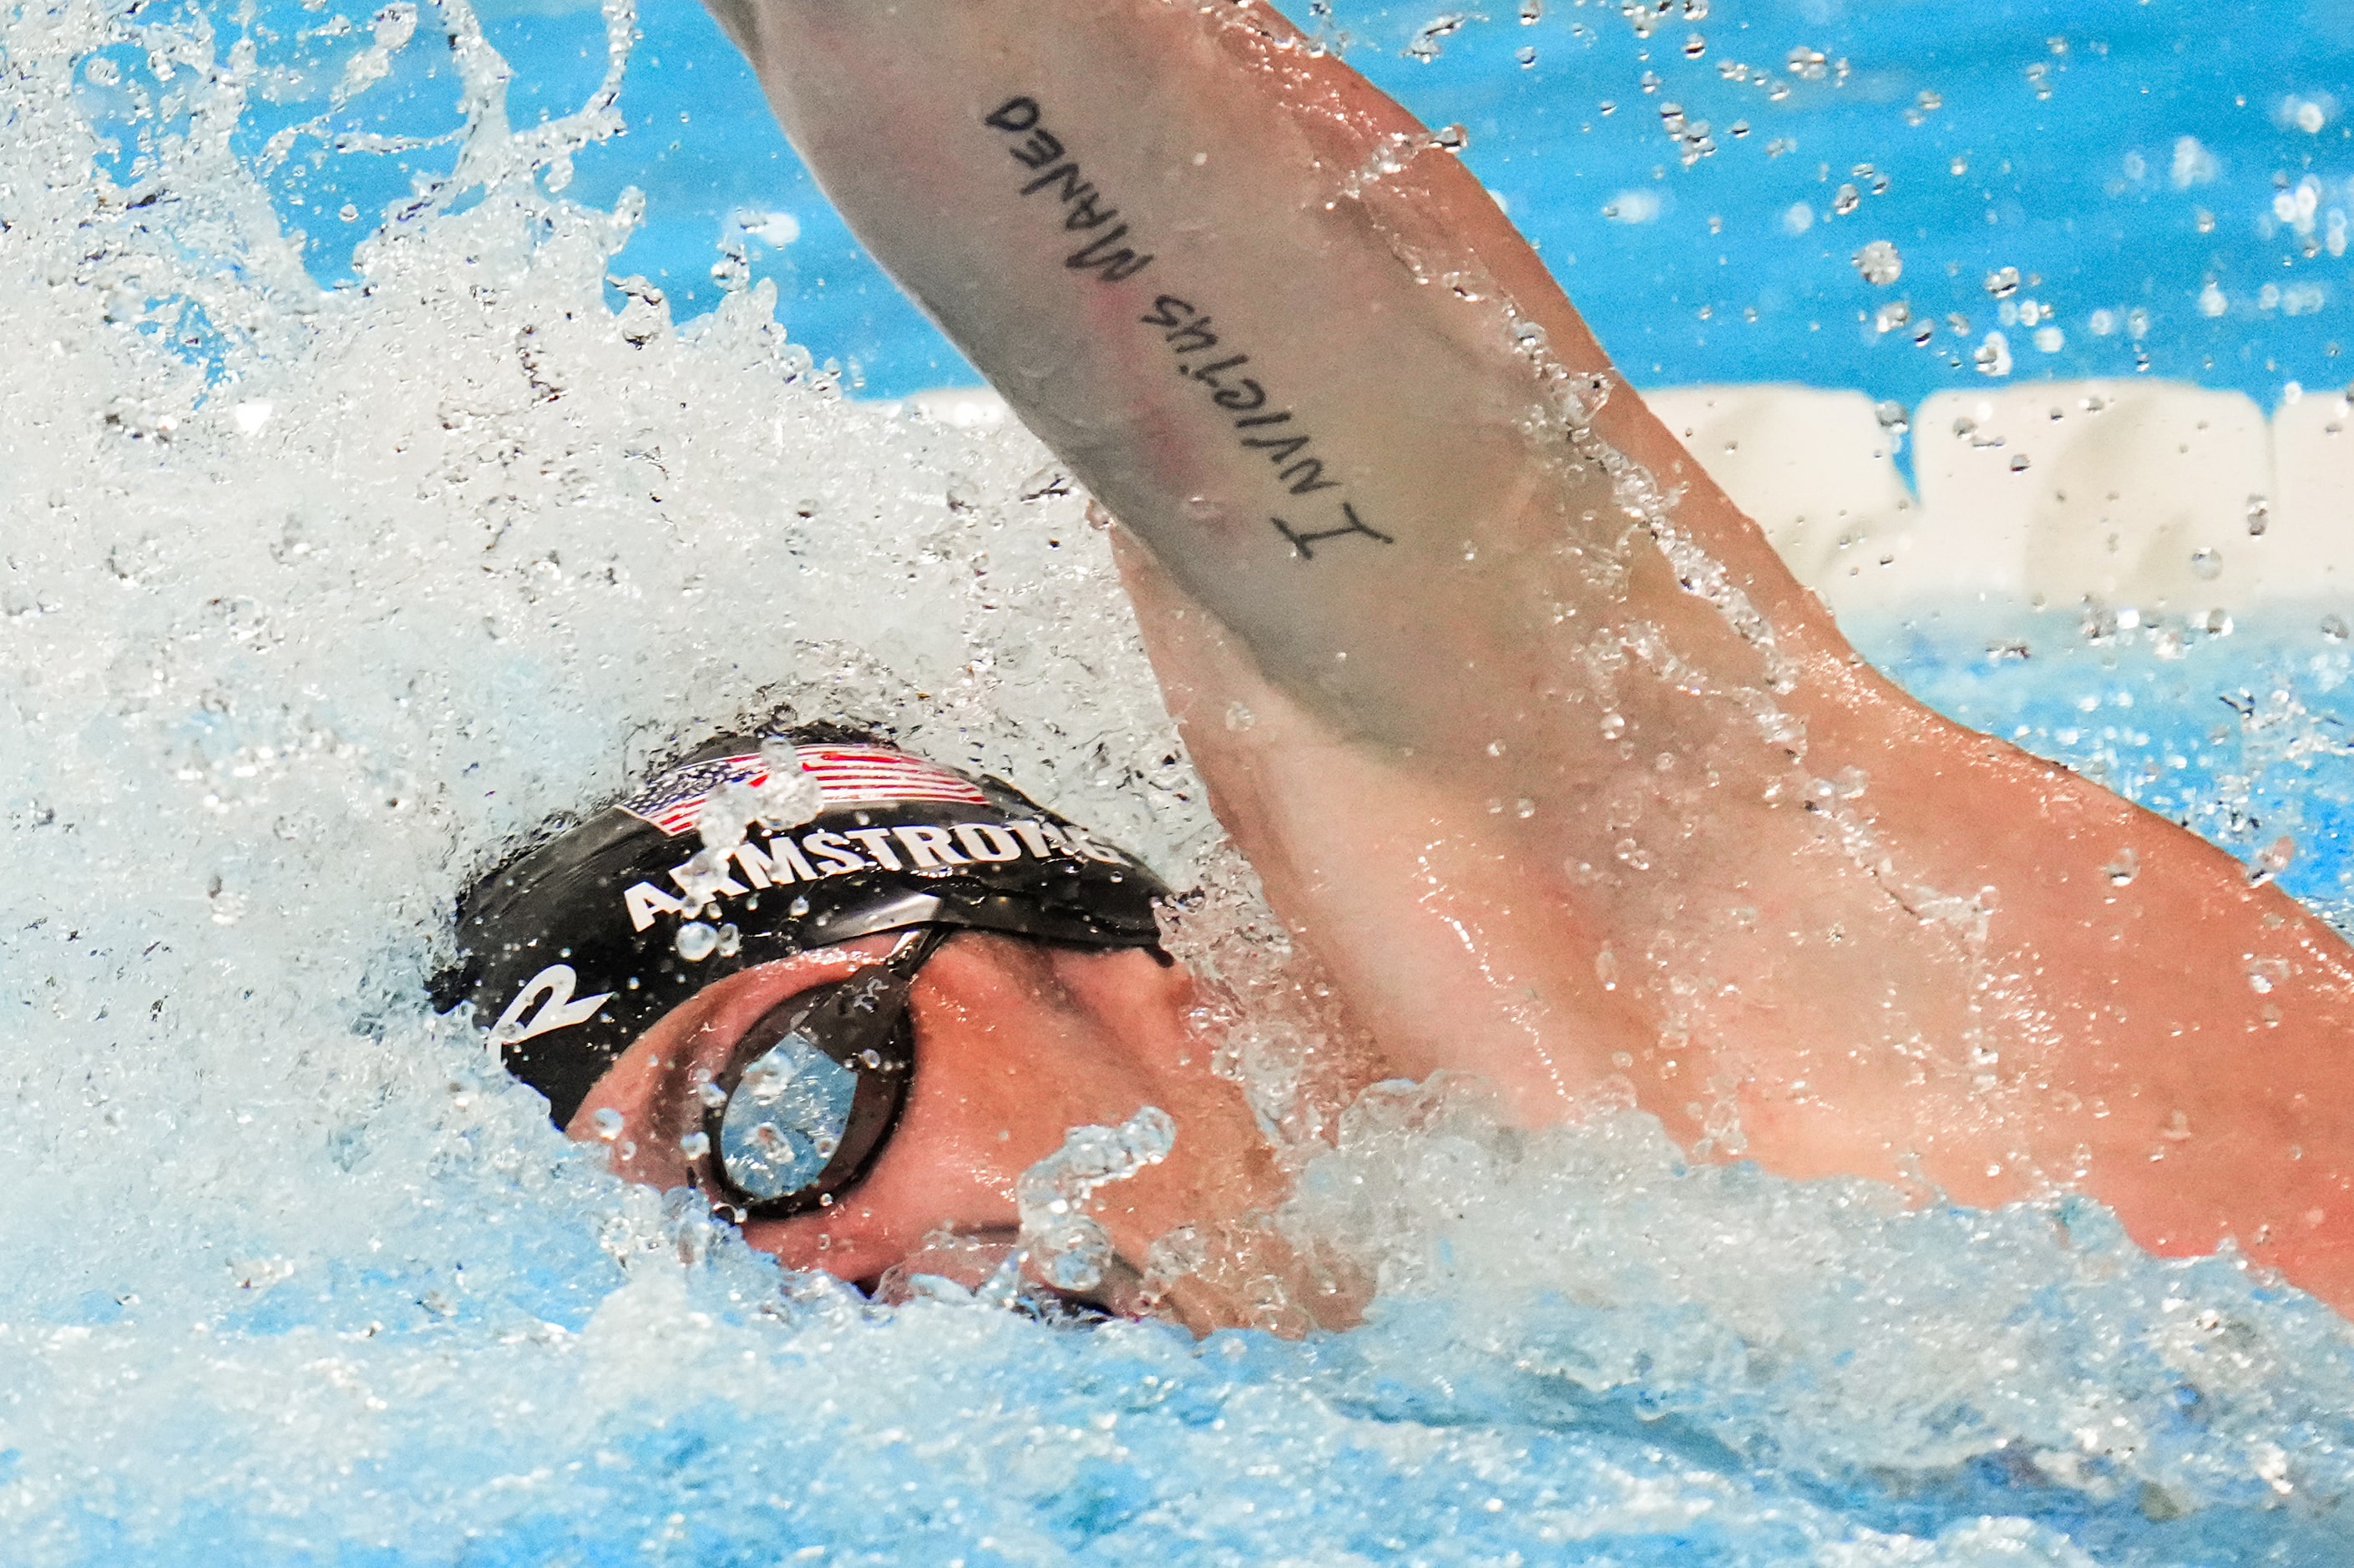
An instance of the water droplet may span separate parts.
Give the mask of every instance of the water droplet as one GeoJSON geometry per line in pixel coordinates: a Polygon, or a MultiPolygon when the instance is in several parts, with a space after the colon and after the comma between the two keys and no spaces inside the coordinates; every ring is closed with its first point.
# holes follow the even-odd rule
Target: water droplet
{"type": "Polygon", "coordinates": [[[2296,845],[2292,838],[2283,834],[2259,852],[2251,863],[2247,877],[2252,885],[2268,881],[2284,872],[2295,858],[2296,845]]]}
{"type": "Polygon", "coordinates": [[[2020,271],[2015,266],[2007,266],[1988,273],[1984,282],[1986,291],[1998,299],[2006,298],[2015,292],[2020,285],[2020,271]]]}
{"type": "Polygon", "coordinates": [[[797,919],[806,917],[811,912],[811,904],[806,896],[796,896],[788,906],[788,913],[790,916],[797,919]]]}
{"type": "Polygon", "coordinates": [[[759,747],[763,775],[753,793],[754,818],[772,832],[797,827],[813,819],[824,808],[822,789],[816,778],[806,771],[794,747],[785,737],[764,737],[759,747]]]}
{"type": "Polygon", "coordinates": [[[1605,715],[1599,726],[1601,735],[1606,739],[1616,739],[1625,734],[1628,726],[1628,719],[1621,714],[1613,712],[1605,715]]]}
{"type": "Polygon", "coordinates": [[[2208,546],[2195,551],[2190,557],[2190,568],[2194,576],[2204,581],[2214,581],[2222,573],[2222,561],[2219,551],[2208,546]]]}
{"type": "Polygon", "coordinates": [[[1434,17],[1421,26],[1405,49],[1405,56],[1427,63],[1439,58],[1442,51],[1440,41],[1462,28],[1471,17],[1468,13],[1449,13],[1434,17]]]}
{"type": "MultiPolygon", "coordinates": [[[[712,844],[698,851],[678,868],[676,879],[690,904],[699,906],[710,905],[731,880],[729,854],[734,846],[743,842],[743,826],[739,821],[734,827],[736,837],[732,845],[712,844]]],[[[708,831],[719,831],[711,827],[712,809],[707,805],[701,820],[708,831]]]]}
{"type": "Polygon", "coordinates": [[[679,1141],[680,1151],[691,1159],[698,1159],[707,1153],[710,1146],[708,1136],[698,1129],[684,1135],[679,1141]]]}
{"type": "Polygon", "coordinates": [[[869,1048],[860,1053],[858,1059],[863,1065],[871,1070],[880,1068],[883,1059],[875,1050],[869,1048]]]}
{"type": "Polygon", "coordinates": [[[1225,727],[1233,732],[1247,731],[1256,724],[1256,716],[1253,711],[1243,703],[1236,702],[1230,705],[1224,715],[1225,727]]]}
{"type": "MultiPolygon", "coordinates": [[[[1869,242],[1853,254],[1852,262],[1866,281],[1877,286],[1892,285],[1902,274],[1903,263],[1900,252],[1892,241],[1877,239],[1869,242]]],[[[1842,196],[1846,195],[1853,187],[1842,187],[1842,196]]],[[[1842,212],[1852,210],[1851,206],[1838,208],[1842,212]]],[[[1908,316],[1890,324],[1901,324],[1908,316]]]]}
{"type": "Polygon", "coordinates": [[[2137,875],[2138,866],[2137,852],[2128,846],[2122,849],[2104,868],[2104,872],[2113,885],[2121,887],[2130,885],[2137,875]]]}
{"type": "Polygon", "coordinates": [[[1537,58],[1537,51],[1532,46],[1522,46],[1514,51],[1515,60],[1523,68],[1532,67],[1537,58]]]}
{"type": "Polygon", "coordinates": [[[2028,454],[2022,452],[2012,455],[2009,463],[2009,471],[2016,473],[2027,471],[2031,465],[2031,460],[2028,454]]]}
{"type": "Polygon", "coordinates": [[[701,921],[690,921],[681,925],[674,940],[675,949],[681,957],[691,962],[699,962],[708,958],[717,949],[720,940],[719,932],[711,926],[701,921]]]}
{"type": "Polygon", "coordinates": [[[716,953],[722,957],[734,957],[740,951],[741,939],[738,928],[731,923],[722,925],[718,929],[716,943],[716,953]]]}
{"type": "Polygon", "coordinates": [[[728,1097],[727,1092],[716,1083],[706,1081],[698,1086],[696,1092],[698,1098],[705,1107],[715,1109],[720,1108],[726,1104],[728,1097]]]}
{"type": "Polygon", "coordinates": [[[624,1128],[625,1119],[618,1110],[609,1107],[599,1108],[591,1116],[593,1128],[599,1138],[609,1142],[618,1139],[624,1128]]]}
{"type": "Polygon", "coordinates": [[[2350,628],[2346,619],[2338,614],[2332,612],[2323,616],[2320,622],[2320,630],[2324,637],[2333,641],[2346,641],[2354,632],[2354,628],[2350,628]]]}
{"type": "Polygon", "coordinates": [[[2269,524],[2269,506],[2267,498],[2260,494],[2251,494],[2248,498],[2246,514],[2248,534],[2252,536],[2262,536],[2267,532],[2269,524]]]}
{"type": "Polygon", "coordinates": [[[1857,187],[1851,184],[1842,184],[1835,194],[1831,208],[1837,215],[1843,216],[1850,214],[1860,207],[1861,198],[1857,187]]]}

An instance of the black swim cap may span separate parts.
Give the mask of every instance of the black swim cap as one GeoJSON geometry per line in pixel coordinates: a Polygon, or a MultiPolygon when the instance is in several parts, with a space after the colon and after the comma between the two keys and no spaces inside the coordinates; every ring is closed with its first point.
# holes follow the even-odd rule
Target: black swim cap
{"type": "Polygon", "coordinates": [[[1147,867],[993,778],[976,778],[919,758],[881,741],[811,729],[785,735],[822,802],[811,820],[772,832],[755,821],[742,843],[724,854],[706,851],[695,829],[706,800],[730,784],[762,789],[769,773],[758,741],[736,735],[716,740],[656,777],[637,794],[500,867],[461,900],[458,928],[461,965],[434,987],[444,1010],[467,1001],[499,1042],[506,1069],[546,1096],[554,1121],[563,1128],[609,1065],[655,1020],[710,984],[744,969],[867,935],[925,925],[960,926],[1095,948],[1157,947],[1154,901],[1169,891],[1147,867]]]}

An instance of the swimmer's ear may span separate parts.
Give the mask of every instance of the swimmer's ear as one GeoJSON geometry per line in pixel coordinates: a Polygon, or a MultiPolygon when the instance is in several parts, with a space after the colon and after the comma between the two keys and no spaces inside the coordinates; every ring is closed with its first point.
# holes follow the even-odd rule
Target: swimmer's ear
{"type": "Polygon", "coordinates": [[[726,36],[742,51],[750,54],[755,26],[753,9],[754,0],[705,0],[705,6],[726,36]]]}

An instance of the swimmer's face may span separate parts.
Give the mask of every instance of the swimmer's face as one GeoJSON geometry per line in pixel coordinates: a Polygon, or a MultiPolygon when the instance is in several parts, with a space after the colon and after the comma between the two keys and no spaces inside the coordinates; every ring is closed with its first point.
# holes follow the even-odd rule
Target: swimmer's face
{"type": "MultiPolygon", "coordinates": [[[[823,1209],[785,1219],[747,1222],[745,1239],[787,1264],[870,1284],[897,1266],[974,1283],[1019,1233],[1013,1186],[1024,1169],[1058,1149],[1070,1127],[1118,1125],[1149,1104],[1175,1118],[1176,1144],[1165,1162],[1099,1190],[1087,1211],[1107,1228],[1123,1265],[1109,1273],[1104,1305],[1130,1309],[1151,1243],[1182,1224],[1212,1225],[1267,1206],[1281,1195],[1275,1162],[1237,1086],[1209,1071],[1211,1047],[1192,1024],[1195,986],[1189,973],[1140,950],[1085,951],[970,931],[954,937],[921,968],[909,995],[917,1062],[899,1124],[864,1177],[823,1209]]],[[[679,1140],[703,1126],[696,1084],[724,1068],[737,1041],[764,1014],[797,992],[844,978],[886,955],[894,938],[881,936],[748,969],[710,987],[656,1022],[620,1058],[582,1103],[567,1132],[593,1139],[599,1111],[620,1113],[614,1165],[627,1178],[663,1189],[691,1184],[695,1165],[679,1140]]],[[[1167,1309],[1196,1326],[1239,1320],[1238,1307],[1192,1279],[1171,1291],[1167,1309]]]]}

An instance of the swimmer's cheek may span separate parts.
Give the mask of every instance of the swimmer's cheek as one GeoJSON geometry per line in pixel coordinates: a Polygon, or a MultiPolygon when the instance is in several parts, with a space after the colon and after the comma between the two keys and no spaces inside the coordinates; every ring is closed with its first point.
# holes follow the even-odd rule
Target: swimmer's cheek
{"type": "Polygon", "coordinates": [[[747,1244],[778,1257],[788,1267],[825,1272],[847,1280],[869,1281],[928,1246],[938,1233],[970,1235],[1010,1230],[1019,1224],[1012,1192],[1014,1171],[998,1168],[983,1152],[959,1149],[952,1140],[910,1136],[904,1123],[867,1176],[820,1211],[782,1220],[748,1222],[742,1228],[747,1244]]]}
{"type": "Polygon", "coordinates": [[[960,1235],[994,1231],[1002,1227],[986,1220],[943,1212],[920,1218],[904,1213],[895,1214],[875,1204],[860,1202],[854,1193],[844,1195],[824,1212],[784,1220],[748,1222],[741,1229],[745,1240],[753,1249],[772,1255],[787,1268],[824,1273],[853,1282],[872,1281],[926,1248],[927,1239],[943,1231],[960,1235]]]}
{"type": "Polygon", "coordinates": [[[788,1268],[827,1273],[853,1282],[876,1276],[898,1260],[872,1208],[844,1199],[833,1207],[841,1213],[799,1216],[787,1220],[747,1222],[741,1228],[745,1242],[756,1250],[770,1254],[788,1268]]]}

